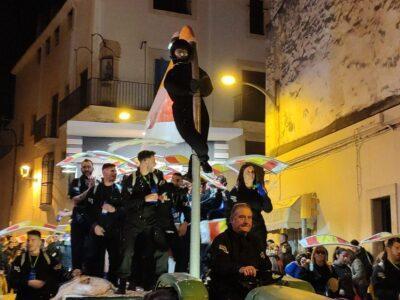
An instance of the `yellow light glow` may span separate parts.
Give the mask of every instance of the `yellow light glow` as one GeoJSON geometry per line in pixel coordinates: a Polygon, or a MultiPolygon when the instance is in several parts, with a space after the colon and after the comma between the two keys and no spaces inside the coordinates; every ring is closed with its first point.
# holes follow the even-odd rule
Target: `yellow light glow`
{"type": "Polygon", "coordinates": [[[221,77],[221,82],[225,85],[229,85],[227,86],[234,85],[236,82],[236,78],[232,75],[225,75],[221,77]]]}
{"type": "Polygon", "coordinates": [[[31,169],[29,165],[22,165],[20,168],[20,174],[22,178],[26,178],[29,177],[30,173],[30,169],[31,169]]]}
{"type": "Polygon", "coordinates": [[[120,112],[119,115],[119,119],[122,120],[128,120],[131,116],[129,112],[123,111],[124,112],[120,112]]]}

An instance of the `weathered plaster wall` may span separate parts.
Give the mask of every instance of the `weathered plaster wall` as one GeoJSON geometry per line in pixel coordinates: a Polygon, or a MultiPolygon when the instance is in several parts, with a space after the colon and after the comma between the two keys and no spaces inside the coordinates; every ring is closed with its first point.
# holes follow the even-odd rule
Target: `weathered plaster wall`
{"type": "Polygon", "coordinates": [[[267,113],[266,128],[267,150],[292,141],[325,127],[340,117],[369,106],[389,96],[399,94],[400,82],[397,76],[400,70],[400,2],[396,0],[294,0],[287,1],[276,0],[273,4],[271,15],[272,20],[267,29],[267,52],[266,56],[267,88],[273,89],[274,81],[278,79],[280,86],[277,101],[279,105],[279,115],[271,108],[267,113]]]}

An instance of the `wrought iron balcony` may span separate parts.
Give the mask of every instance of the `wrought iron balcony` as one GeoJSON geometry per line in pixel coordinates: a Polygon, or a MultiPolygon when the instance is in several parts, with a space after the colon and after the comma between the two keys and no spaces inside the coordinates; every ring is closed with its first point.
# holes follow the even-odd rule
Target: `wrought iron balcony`
{"type": "Polygon", "coordinates": [[[154,86],[151,84],[114,80],[109,80],[105,81],[97,78],[92,78],[78,88],[60,102],[59,119],[59,125],[63,124],[75,116],[88,106],[93,105],[111,107],[125,107],[140,110],[149,110],[153,102],[154,94],[154,86]]]}

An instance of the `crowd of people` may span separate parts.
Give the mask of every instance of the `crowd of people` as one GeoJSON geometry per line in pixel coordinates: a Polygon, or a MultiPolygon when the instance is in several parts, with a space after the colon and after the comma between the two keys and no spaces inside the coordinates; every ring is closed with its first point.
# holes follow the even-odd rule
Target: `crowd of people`
{"type": "MultiPolygon", "coordinates": [[[[20,245],[14,237],[5,238],[1,245],[0,270],[7,275],[9,286],[17,292],[17,299],[47,299],[56,292],[60,284],[76,276],[85,275],[106,278],[116,286],[120,295],[128,290],[152,290],[159,275],[168,271],[168,255],[175,261],[174,272],[187,272],[189,265],[191,187],[180,173],[174,173],[169,183],[165,180],[162,172],[156,169],[155,152],[144,150],[138,154],[139,166],[137,170],[117,183],[117,173],[115,165],[107,163],[102,166],[102,179],[97,181],[93,176],[93,163],[86,159],[81,163],[82,176],[71,181],[68,195],[74,204],[71,220],[71,257],[67,255],[66,245],[55,237],[50,237],[45,243],[41,238],[41,233],[35,230],[28,232],[26,245],[20,245]]],[[[206,259],[209,282],[210,299],[243,299],[245,294],[257,284],[267,284],[274,281],[271,271],[280,274],[285,274],[310,282],[317,293],[335,298],[354,299],[370,299],[373,295],[379,299],[399,299],[400,285],[400,238],[388,240],[384,255],[374,265],[372,256],[354,240],[354,248],[336,248],[332,264],[328,263],[328,250],[321,245],[295,256],[286,234],[280,234],[279,244],[267,239],[267,231],[262,212],[272,212],[273,206],[255,165],[244,163],[239,172],[236,184],[230,192],[203,182],[201,189],[201,219],[227,218],[228,229],[217,237],[207,251],[206,259]]],[[[219,183],[226,186],[226,178],[219,176],[219,183]]]]}

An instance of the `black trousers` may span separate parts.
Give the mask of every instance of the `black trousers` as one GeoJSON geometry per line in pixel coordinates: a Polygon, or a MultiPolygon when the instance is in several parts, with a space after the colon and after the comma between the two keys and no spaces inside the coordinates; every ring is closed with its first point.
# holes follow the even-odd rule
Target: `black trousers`
{"type": "Polygon", "coordinates": [[[174,103],[172,107],[175,124],[180,135],[190,146],[196,153],[200,161],[206,161],[209,159],[208,154],[208,147],[207,143],[209,127],[209,117],[207,109],[205,104],[203,100],[201,100],[201,133],[198,132],[195,127],[193,113],[193,108],[192,103],[187,104],[183,105],[182,104],[178,105],[174,103]]]}
{"type": "Polygon", "coordinates": [[[86,253],[85,248],[86,243],[89,233],[88,226],[85,224],[80,224],[72,221],[71,226],[71,245],[72,265],[72,269],[81,269],[82,271],[84,260],[84,253],[86,253]]]}
{"type": "Polygon", "coordinates": [[[120,264],[120,247],[119,249],[120,241],[120,235],[117,233],[111,234],[108,236],[98,236],[91,232],[88,239],[88,245],[87,260],[86,265],[87,269],[86,271],[87,275],[99,277],[104,277],[105,252],[108,252],[109,263],[108,280],[112,282],[115,286],[117,283],[117,271],[120,264]]]}
{"type": "Polygon", "coordinates": [[[122,241],[122,260],[118,270],[119,278],[128,279],[134,278],[136,285],[142,285],[145,290],[152,289],[156,281],[155,270],[156,266],[154,254],[156,248],[154,240],[154,226],[132,226],[124,229],[122,241]],[[137,243],[139,240],[141,244],[140,252],[136,254],[134,262],[135,248],[137,251],[137,243]]]}
{"type": "Polygon", "coordinates": [[[175,265],[175,272],[187,272],[188,270],[189,258],[189,250],[186,244],[185,245],[185,241],[184,237],[180,237],[176,231],[172,230],[171,231],[173,232],[166,232],[166,237],[168,245],[171,250],[176,264],[175,265]]]}

